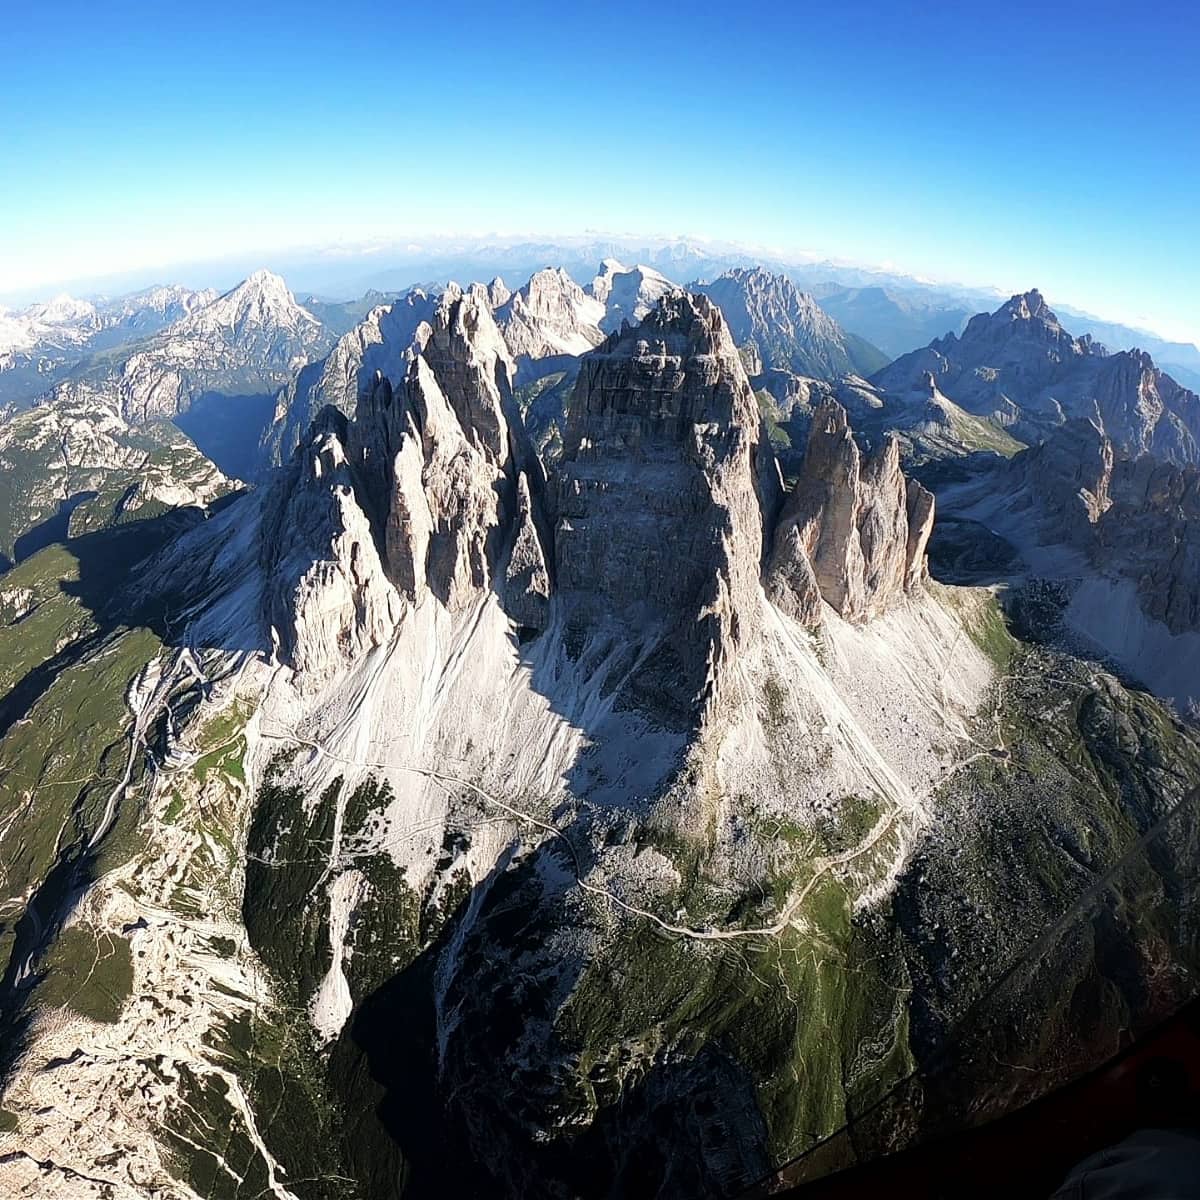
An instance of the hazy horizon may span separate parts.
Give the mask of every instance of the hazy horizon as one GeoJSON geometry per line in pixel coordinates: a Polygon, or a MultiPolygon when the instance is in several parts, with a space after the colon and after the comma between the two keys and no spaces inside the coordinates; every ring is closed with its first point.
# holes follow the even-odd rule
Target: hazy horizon
{"type": "MultiPolygon", "coordinates": [[[[829,283],[852,274],[874,275],[857,286],[912,287],[976,302],[983,312],[1011,296],[1038,287],[1053,305],[1092,319],[1125,326],[1163,340],[1200,345],[1200,334],[1190,338],[1186,331],[1157,327],[1143,315],[1097,311],[1085,298],[1057,296],[1034,280],[1003,286],[995,283],[931,277],[901,271],[892,264],[860,262],[834,253],[778,248],[694,235],[651,235],[587,231],[575,234],[425,234],[366,244],[296,247],[226,256],[202,261],[152,265],[98,276],[63,279],[0,293],[0,308],[17,309],[67,294],[83,299],[112,298],[162,284],[229,291],[256,269],[266,268],[283,277],[292,291],[332,300],[352,300],[374,287],[390,290],[450,280],[436,271],[454,256],[485,258],[489,251],[497,254],[541,246],[574,254],[607,243],[655,254],[683,246],[710,254],[714,259],[738,257],[776,268],[830,268],[829,283]],[[430,266],[405,268],[423,251],[430,266]],[[380,278],[394,276],[385,286],[380,278]]],[[[674,282],[689,283],[694,278],[689,269],[674,282]]],[[[505,281],[515,287],[526,281],[514,275],[505,281]]],[[[533,258],[521,270],[532,269],[533,258]]],[[[464,276],[457,282],[474,282],[464,276]]]]}
{"type": "Polygon", "coordinates": [[[1009,292],[1035,286],[1082,309],[1178,339],[1200,341],[1200,241],[1187,197],[1200,191],[1200,156],[1186,154],[1200,126],[1200,103],[1185,65],[1200,51],[1200,24],[1192,7],[1170,3],[1135,21],[1125,6],[1067,3],[1051,10],[1018,2],[990,12],[857,3],[830,11],[751,0],[732,21],[725,7],[700,0],[686,15],[617,4],[599,12],[533,3],[503,12],[468,1],[448,20],[417,23],[351,3],[332,21],[323,5],[207,5],[202,15],[134,2],[120,17],[81,3],[19,8],[8,16],[6,71],[0,82],[0,150],[20,175],[0,199],[0,294],[8,296],[136,271],[160,277],[183,264],[278,260],[300,247],[344,245],[456,230],[654,229],[824,253],[910,275],[1009,292]]]}

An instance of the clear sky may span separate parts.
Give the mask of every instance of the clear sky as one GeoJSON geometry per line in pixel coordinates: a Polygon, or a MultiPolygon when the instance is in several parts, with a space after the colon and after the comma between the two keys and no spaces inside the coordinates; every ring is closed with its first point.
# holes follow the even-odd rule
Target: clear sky
{"type": "Polygon", "coordinates": [[[611,231],[713,237],[823,253],[937,278],[1017,290],[1031,286],[1098,313],[1200,342],[1200,6],[1192,3],[891,3],[674,0],[657,3],[380,3],[249,0],[177,4],[41,2],[6,4],[0,23],[0,293],[70,278],[245,252],[422,233],[611,231]]]}

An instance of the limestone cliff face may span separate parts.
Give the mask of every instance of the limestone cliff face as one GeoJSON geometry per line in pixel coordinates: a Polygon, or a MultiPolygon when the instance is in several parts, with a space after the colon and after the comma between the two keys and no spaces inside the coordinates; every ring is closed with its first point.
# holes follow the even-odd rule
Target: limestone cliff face
{"type": "Polygon", "coordinates": [[[1092,551],[1093,560],[1102,567],[1116,563],[1122,573],[1136,580],[1143,608],[1175,633],[1200,630],[1200,470],[1193,466],[1181,468],[1145,455],[1135,460],[1123,460],[1115,464],[1110,485],[1111,503],[1096,523],[1097,536],[1092,551]]]}
{"type": "Polygon", "coordinates": [[[364,506],[362,481],[347,455],[347,421],[336,409],[326,408],[289,464],[286,484],[276,488],[265,513],[263,545],[268,554],[273,587],[267,594],[267,618],[278,650],[304,679],[318,684],[352,660],[387,641],[400,615],[400,599],[387,581],[364,506]]]}
{"type": "MultiPolygon", "coordinates": [[[[425,584],[452,610],[461,610],[494,579],[502,541],[516,509],[516,476],[528,456],[518,450],[520,427],[509,424],[514,412],[511,393],[512,363],[487,306],[477,295],[471,294],[441,303],[430,326],[417,334],[424,347],[409,369],[404,394],[414,427],[420,432],[420,490],[414,494],[401,475],[390,489],[389,529],[406,522],[428,530],[428,540],[399,541],[387,547],[390,570],[416,576],[419,599],[422,561],[425,584]]],[[[407,472],[413,483],[418,476],[415,461],[407,472]]]]}
{"type": "Polygon", "coordinates": [[[865,461],[851,433],[843,407],[830,401],[816,411],[800,476],[783,506],[765,576],[767,595],[781,608],[808,624],[819,620],[822,599],[849,621],[864,622],[919,585],[923,576],[926,547],[933,523],[934,497],[916,481],[906,481],[900,469],[898,443],[891,439],[865,461]]]}
{"type": "Polygon", "coordinates": [[[664,298],[637,328],[616,334],[585,360],[571,403],[554,489],[557,511],[555,548],[558,583],[579,624],[611,619],[636,642],[650,630],[659,630],[659,645],[633,681],[633,689],[657,709],[677,717],[692,713],[714,692],[721,666],[755,631],[763,527],[758,481],[762,456],[770,454],[760,440],[757,404],[720,311],[707,298],[682,294],[664,298]]]}

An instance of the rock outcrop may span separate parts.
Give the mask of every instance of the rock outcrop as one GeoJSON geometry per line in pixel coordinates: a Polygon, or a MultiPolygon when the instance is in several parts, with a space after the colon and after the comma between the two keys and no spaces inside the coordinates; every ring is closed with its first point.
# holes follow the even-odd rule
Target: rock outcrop
{"type": "Polygon", "coordinates": [[[405,400],[420,435],[422,491],[415,496],[393,486],[389,528],[398,507],[411,527],[413,511],[420,514],[414,527],[429,526],[429,541],[423,551],[419,542],[388,554],[389,570],[420,576],[423,558],[425,584],[452,610],[460,609],[494,580],[502,542],[515,509],[516,475],[532,455],[518,444],[524,440],[511,398],[513,364],[488,308],[476,295],[468,294],[458,298],[447,296],[437,309],[432,324],[417,332],[422,353],[411,364],[405,386],[405,400]]]}
{"type": "Polygon", "coordinates": [[[430,321],[439,299],[419,289],[413,289],[396,301],[373,308],[366,317],[340,338],[327,357],[305,366],[277,395],[273,420],[263,439],[264,462],[270,466],[286,462],[322,409],[329,404],[352,418],[360,396],[378,371],[395,384],[403,380],[411,356],[409,352],[420,323],[430,321]]]}
{"type": "Polygon", "coordinates": [[[495,276],[487,287],[489,303],[493,310],[506,303],[512,294],[501,276],[495,276]]]}
{"type": "Polygon", "coordinates": [[[1092,548],[1093,562],[1105,569],[1116,569],[1136,582],[1143,609],[1174,633],[1200,630],[1200,469],[1194,466],[1180,467],[1144,456],[1115,463],[1109,485],[1108,506],[1096,522],[1096,538],[1092,548]]]}
{"type": "Polygon", "coordinates": [[[320,415],[289,465],[286,481],[275,489],[264,518],[264,544],[272,585],[267,594],[267,617],[278,651],[311,686],[321,683],[348,663],[387,641],[400,617],[400,598],[387,581],[365,507],[362,483],[347,454],[347,420],[340,412],[329,406],[320,415]]]}
{"type": "Polygon", "coordinates": [[[404,358],[408,366],[398,387],[379,370],[361,393],[352,421],[334,405],[327,406],[277,486],[275,532],[265,543],[280,546],[269,566],[272,582],[272,616],[285,656],[299,671],[381,643],[408,605],[419,605],[431,594],[452,613],[462,612],[493,587],[518,625],[541,629],[548,619],[550,576],[541,508],[545,481],[516,414],[511,387],[513,364],[491,314],[486,292],[449,287],[418,327],[404,358]],[[335,601],[314,618],[309,599],[323,579],[335,601]],[[365,599],[358,604],[343,583],[355,579],[365,599]],[[295,567],[307,554],[313,559],[316,577],[295,567]],[[332,556],[320,552],[321,545],[333,546],[332,556]]]}
{"type": "MultiPolygon", "coordinates": [[[[864,460],[837,403],[819,407],[797,485],[784,502],[778,464],[763,434],[758,404],[721,311],[706,297],[677,293],[664,297],[637,328],[626,328],[583,358],[564,433],[563,452],[548,486],[513,400],[514,363],[491,313],[487,289],[450,286],[415,332],[399,363],[407,365],[400,383],[377,370],[348,421],[343,403],[325,408],[283,486],[293,537],[317,546],[321,520],[335,549],[331,587],[359,572],[368,595],[385,580],[396,601],[346,609],[348,624],[331,631],[305,612],[310,581],[291,567],[283,571],[275,617],[285,652],[297,664],[378,643],[404,604],[421,605],[429,593],[451,613],[464,612],[490,588],[515,624],[533,632],[547,628],[556,591],[573,645],[599,634],[618,637],[628,648],[620,686],[628,702],[675,726],[691,724],[720,691],[722,670],[758,630],[764,557],[767,594],[783,611],[809,624],[820,620],[824,602],[850,621],[866,621],[919,584],[933,512],[932,496],[903,477],[894,440],[864,460]],[[376,557],[353,547],[369,531],[376,557]],[[323,487],[332,494],[321,506],[312,497],[323,487]],[[300,626],[317,630],[309,645],[300,626]]],[[[356,373],[338,369],[337,378],[346,388],[356,373]]]]}
{"type": "Polygon", "coordinates": [[[1100,570],[1135,582],[1143,611],[1175,634],[1200,629],[1200,469],[1194,466],[1181,467],[1149,455],[1122,458],[1112,441],[1090,421],[1079,420],[1066,423],[1042,444],[1014,458],[1007,479],[1017,503],[1031,504],[1037,513],[1042,541],[1069,545],[1083,551],[1100,570]]]}
{"type": "Polygon", "coordinates": [[[890,438],[877,452],[864,459],[850,431],[844,408],[829,401],[815,412],[801,473],[781,512],[765,577],[766,593],[781,609],[810,624],[819,618],[822,599],[847,620],[858,622],[872,618],[919,584],[924,575],[926,547],[933,523],[934,497],[915,480],[906,481],[900,467],[898,442],[890,438]]]}

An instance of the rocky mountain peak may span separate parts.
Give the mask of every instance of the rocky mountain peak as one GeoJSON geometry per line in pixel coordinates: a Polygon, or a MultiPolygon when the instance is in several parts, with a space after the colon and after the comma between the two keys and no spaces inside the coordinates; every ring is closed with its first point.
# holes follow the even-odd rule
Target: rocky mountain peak
{"type": "Polygon", "coordinates": [[[353,417],[362,394],[370,391],[379,372],[394,385],[402,383],[412,357],[414,340],[421,326],[431,321],[439,300],[416,287],[394,301],[374,307],[336,343],[327,356],[301,369],[276,397],[276,412],[262,442],[266,458],[277,466],[287,460],[321,409],[331,404],[348,417],[353,417]]]}
{"type": "Polygon", "coordinates": [[[903,398],[919,387],[926,374],[932,374],[939,392],[971,415],[988,420],[1027,444],[1038,443],[1066,421],[1081,419],[1094,421],[1122,454],[1134,456],[1149,451],[1177,464],[1200,462],[1200,398],[1156,368],[1151,357],[1137,350],[1111,354],[1088,336],[1074,337],[1062,324],[1037,290],[1015,295],[993,313],[976,313],[960,336],[951,333],[893,362],[872,377],[872,383],[883,392],[903,398]]]}
{"type": "Polygon", "coordinates": [[[601,303],[606,303],[612,288],[613,279],[616,275],[626,273],[628,269],[617,259],[609,257],[602,260],[598,267],[596,275],[587,289],[590,294],[601,303]]]}
{"type": "Polygon", "coordinates": [[[318,319],[299,305],[281,277],[266,269],[260,269],[214,301],[170,328],[181,333],[219,328],[230,330],[236,335],[245,331],[272,328],[293,332],[318,331],[321,327],[318,319]]]}
{"type": "Polygon", "coordinates": [[[270,397],[292,380],[298,370],[328,352],[335,339],[315,317],[296,303],[280,276],[261,270],[210,303],[194,306],[177,320],[130,344],[121,357],[102,353],[82,363],[75,373],[54,388],[53,396],[77,398],[88,393],[101,394],[132,423],[179,418],[199,403],[204,416],[188,415],[180,427],[228,474],[249,480],[257,471],[256,443],[265,435],[270,397]],[[259,405],[246,403],[247,397],[260,397],[259,405]]]}
{"type": "Polygon", "coordinates": [[[1058,318],[1052,311],[1039,291],[1035,288],[1023,294],[1017,294],[999,311],[1011,319],[1029,320],[1034,319],[1041,319],[1058,323],[1058,318]]]}
{"type": "Polygon", "coordinates": [[[1046,441],[1015,457],[1009,470],[1020,482],[1017,486],[1029,487],[1061,514],[1064,523],[1084,522],[1093,525],[1111,504],[1110,493],[1115,456],[1113,443],[1092,420],[1076,419],[1063,423],[1046,441]]]}
{"type": "Polygon", "coordinates": [[[335,582],[360,571],[373,599],[367,611],[345,606],[336,621],[323,610],[314,635],[307,611],[308,575],[275,571],[275,623],[284,654],[295,665],[335,658],[341,646],[381,645],[408,606],[419,606],[431,597],[452,613],[464,611],[492,587],[518,623],[540,628],[548,618],[550,582],[543,513],[544,479],[524,433],[512,396],[513,363],[491,313],[485,289],[455,287],[448,287],[418,327],[407,353],[407,371],[396,387],[381,370],[363,386],[353,420],[329,406],[318,417],[278,488],[284,499],[276,502],[298,528],[326,528],[326,535],[309,539],[313,547],[329,545],[313,559],[335,582]]]}
{"type": "Polygon", "coordinates": [[[813,297],[800,291],[786,275],[772,273],[761,267],[731,269],[709,283],[695,285],[696,289],[708,295],[722,308],[737,344],[752,346],[763,367],[785,369],[800,375],[832,380],[844,374],[869,374],[887,361],[883,354],[845,331],[823,311],[813,297]]]}
{"type": "Polygon", "coordinates": [[[602,440],[616,450],[652,443],[660,437],[678,441],[689,437],[689,426],[700,423],[742,428],[758,425],[757,409],[722,311],[705,296],[678,291],[663,297],[639,324],[612,334],[582,365],[580,385],[569,409],[565,439],[567,457],[598,452],[602,440]],[[670,394],[658,396],[655,389],[660,383],[670,394]]]}
{"type": "Polygon", "coordinates": [[[47,302],[32,304],[26,308],[24,315],[33,322],[51,326],[94,321],[97,315],[97,310],[91,302],[75,298],[66,293],[60,293],[47,302]]]}
{"type": "Polygon", "coordinates": [[[534,359],[562,355],[578,355],[586,352],[604,339],[599,326],[605,315],[605,305],[589,295],[562,268],[547,268],[535,273],[526,285],[513,294],[496,309],[496,318],[513,357],[534,359]]]}
{"type": "Polygon", "coordinates": [[[488,285],[489,302],[494,309],[505,303],[511,297],[511,292],[502,277],[496,275],[488,285]]]}
{"type": "Polygon", "coordinates": [[[263,544],[272,585],[265,594],[267,619],[275,646],[309,687],[318,686],[342,666],[386,641],[401,613],[400,598],[387,581],[368,514],[369,504],[349,450],[350,439],[345,415],[328,406],[318,417],[290,462],[285,476],[266,499],[263,544]]]}
{"type": "Polygon", "coordinates": [[[625,322],[635,325],[650,313],[661,297],[681,289],[654,268],[639,264],[630,269],[614,258],[606,258],[601,263],[597,274],[586,290],[591,297],[605,305],[605,312],[599,327],[606,333],[618,331],[625,322]]]}
{"type": "MultiPolygon", "coordinates": [[[[509,416],[512,410],[513,362],[484,296],[475,291],[463,294],[456,289],[445,292],[435,308],[431,322],[418,328],[415,340],[422,350],[414,367],[423,365],[450,407],[461,430],[468,440],[497,464],[508,456],[509,416]]],[[[414,396],[424,396],[421,370],[409,374],[418,384],[414,396]]]]}
{"type": "MultiPolygon", "coordinates": [[[[563,453],[548,484],[526,436],[512,393],[513,364],[483,289],[450,287],[415,331],[403,380],[396,385],[380,372],[362,392],[353,421],[326,410],[298,454],[290,489],[307,495],[325,479],[343,498],[315,505],[332,529],[368,529],[394,604],[372,603],[369,622],[323,629],[311,645],[299,629],[280,639],[312,663],[386,634],[387,616],[431,597],[452,612],[463,612],[491,588],[512,620],[535,631],[548,627],[555,595],[573,646],[601,636],[628,647],[620,687],[627,703],[672,727],[691,727],[722,697],[726,667],[757,635],[761,616],[764,551],[772,550],[767,593],[790,614],[816,623],[825,601],[850,621],[868,620],[921,582],[933,498],[902,475],[895,441],[864,459],[853,438],[842,406],[819,408],[800,479],[776,528],[780,497],[779,469],[763,437],[757,402],[722,311],[706,296],[675,291],[662,297],[637,328],[627,326],[583,358],[564,430],[563,453]]],[[[375,558],[343,548],[330,572],[348,579],[357,568],[376,590],[375,558]]],[[[302,622],[303,580],[286,574],[282,610],[302,622]]],[[[305,529],[315,506],[310,496],[288,520],[305,529]]],[[[544,281],[560,292],[561,276],[544,281]]]]}
{"type": "MultiPolygon", "coordinates": [[[[1103,348],[1094,346],[1090,338],[1075,338],[1064,329],[1057,316],[1036,288],[1014,296],[993,313],[981,313],[971,318],[962,335],[962,342],[978,341],[995,344],[1016,339],[1018,343],[1030,343],[1051,347],[1051,352],[1063,355],[1104,354],[1103,348]]],[[[950,344],[954,335],[949,335],[944,341],[950,344]]]]}
{"type": "Polygon", "coordinates": [[[152,317],[165,325],[197,311],[218,299],[220,294],[214,289],[195,290],[179,285],[159,285],[108,301],[102,307],[103,316],[108,321],[127,324],[131,328],[150,326],[152,317]]]}

